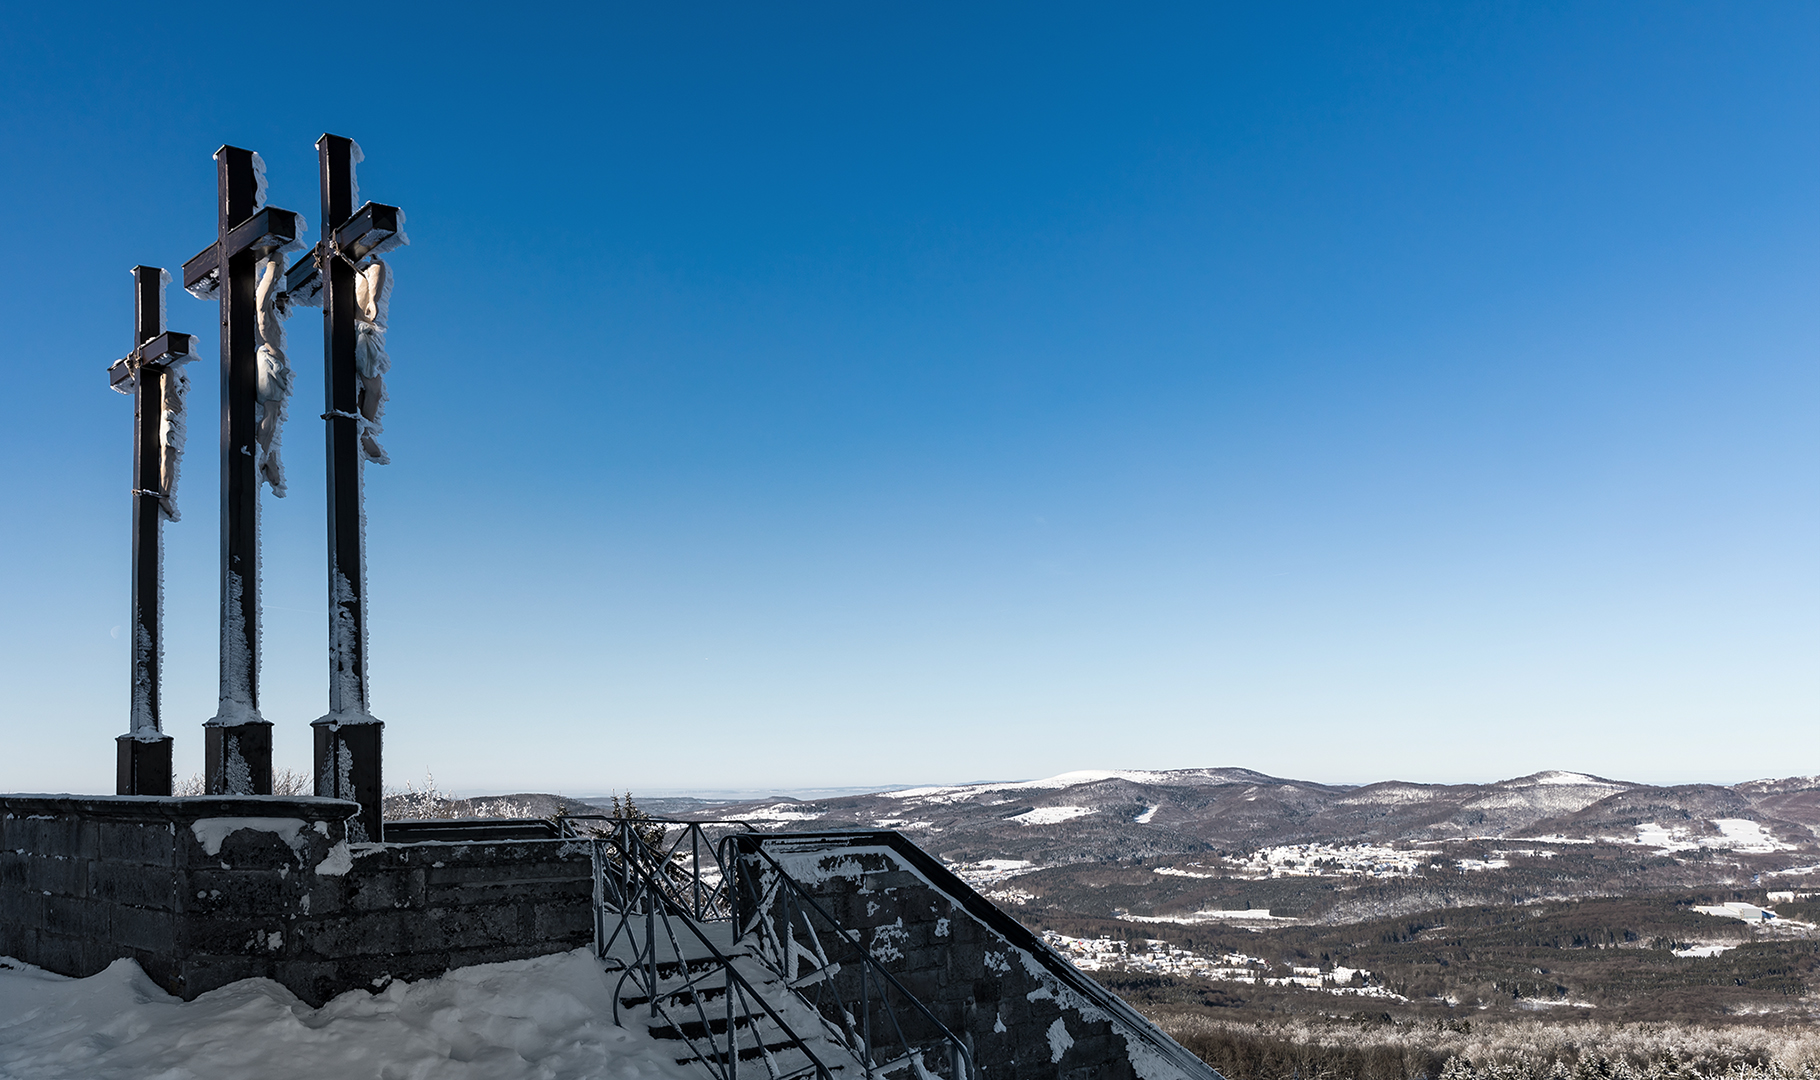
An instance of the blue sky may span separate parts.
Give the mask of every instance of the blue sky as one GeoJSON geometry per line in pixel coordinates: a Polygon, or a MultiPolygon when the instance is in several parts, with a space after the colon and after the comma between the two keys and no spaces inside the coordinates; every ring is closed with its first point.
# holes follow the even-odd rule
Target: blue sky
{"type": "MultiPolygon", "coordinates": [[[[1079,768],[1237,765],[1326,782],[1487,780],[1557,767],[1660,782],[1820,773],[1817,290],[1820,280],[1820,12],[1808,5],[1542,4],[1390,5],[758,5],[369,8],[327,36],[298,8],[11,7],[0,18],[1,313],[9,346],[0,622],[0,790],[111,790],[113,737],[126,728],[130,401],[108,392],[103,368],[130,345],[130,266],[179,264],[213,239],[214,148],[233,142],[265,156],[275,203],[316,217],[315,138],[326,129],[362,142],[362,195],[406,208],[413,245],[395,255],[387,467],[368,470],[373,710],[388,722],[388,777],[472,791],[815,787],[1027,777],[1079,768]]],[[[313,312],[289,325],[299,388],[285,440],[291,497],[265,500],[265,712],[280,766],[307,767],[309,722],[327,707],[319,331],[313,312]]],[[[179,524],[168,526],[165,714],[181,775],[200,769],[201,722],[214,713],[217,525],[215,306],[171,290],[171,327],[201,335],[179,524]]]]}

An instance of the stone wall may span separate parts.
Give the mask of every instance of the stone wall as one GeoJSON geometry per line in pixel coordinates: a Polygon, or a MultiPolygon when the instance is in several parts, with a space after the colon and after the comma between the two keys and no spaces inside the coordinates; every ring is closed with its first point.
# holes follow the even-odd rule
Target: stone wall
{"type": "Polygon", "coordinates": [[[344,823],[359,810],[353,802],[313,798],[0,796],[0,952],[59,973],[86,977],[122,957],[134,958],[160,986],[187,999],[243,977],[270,976],[313,1005],[352,988],[376,989],[394,978],[422,978],[468,964],[516,959],[571,949],[592,941],[590,860],[586,845],[556,840],[349,845],[344,823]]]}
{"type": "Polygon", "coordinates": [[[858,931],[874,957],[968,1046],[979,1080],[1027,1080],[1038,1077],[1075,1080],[1217,1080],[1219,1075],[1078,969],[912,844],[893,832],[773,835],[742,838],[742,874],[766,872],[753,853],[762,848],[843,926],[858,931]]]}

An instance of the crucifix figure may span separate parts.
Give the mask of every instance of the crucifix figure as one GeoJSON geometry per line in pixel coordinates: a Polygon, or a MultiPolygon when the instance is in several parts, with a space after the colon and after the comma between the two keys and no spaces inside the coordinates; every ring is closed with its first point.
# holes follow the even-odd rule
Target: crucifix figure
{"type": "Polygon", "coordinates": [[[221,606],[220,690],[217,714],[205,723],[205,784],[209,794],[269,794],[271,790],[271,725],[260,716],[258,700],[260,616],[259,481],[265,479],[283,495],[282,470],[276,461],[277,433],[291,377],[282,353],[281,253],[302,247],[296,238],[304,224],[296,213],[266,206],[263,162],[252,151],[226,145],[216,152],[218,184],[218,240],[184,264],[184,287],[199,298],[219,298],[222,421],[221,516],[221,606]]]}
{"type": "Polygon", "coordinates": [[[134,350],[108,368],[111,388],[134,396],[134,477],[132,530],[131,693],[129,732],[117,739],[117,795],[172,795],[172,738],[162,731],[160,711],[162,520],[178,520],[175,493],[184,438],[184,397],[189,382],[180,368],[193,358],[194,337],[165,331],[164,291],[170,276],[161,267],[134,266],[135,285],[134,350]]]}
{"type": "Polygon", "coordinates": [[[363,461],[385,464],[389,460],[377,441],[386,396],[384,378],[390,366],[384,343],[392,272],[379,255],[407,243],[400,209],[377,203],[358,204],[355,166],[364,155],[349,138],[325,134],[318,141],[322,210],[320,242],[288,271],[286,293],[291,303],[323,306],[328,475],[329,710],[314,723],[315,794],[357,801],[362,809],[349,830],[364,830],[364,840],[381,840],[382,722],[371,714],[368,693],[362,476],[363,461]]]}

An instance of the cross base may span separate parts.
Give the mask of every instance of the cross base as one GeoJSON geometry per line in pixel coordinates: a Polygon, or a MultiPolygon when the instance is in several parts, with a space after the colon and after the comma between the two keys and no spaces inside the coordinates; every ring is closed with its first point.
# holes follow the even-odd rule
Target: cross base
{"type": "Polygon", "coordinates": [[[313,722],[315,775],[315,793],[317,797],[351,800],[359,804],[360,812],[348,822],[348,838],[352,841],[378,842],[382,840],[382,781],[381,762],[383,722],[370,716],[352,717],[342,714],[329,714],[313,722]]]}
{"type": "Polygon", "coordinates": [[[272,793],[271,754],[271,723],[263,720],[223,725],[213,720],[204,724],[205,742],[205,782],[208,795],[268,795],[272,793]]]}
{"type": "Polygon", "coordinates": [[[169,796],[173,795],[172,736],[166,735],[141,736],[129,734],[119,736],[117,742],[117,795],[169,796]]]}

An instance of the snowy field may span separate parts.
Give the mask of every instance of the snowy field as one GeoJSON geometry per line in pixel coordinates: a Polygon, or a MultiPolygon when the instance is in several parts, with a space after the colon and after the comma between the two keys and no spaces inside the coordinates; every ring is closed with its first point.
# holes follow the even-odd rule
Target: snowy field
{"type": "Polygon", "coordinates": [[[271,980],[253,979],[230,984],[186,1003],[161,991],[131,960],[118,960],[104,972],[85,979],[70,979],[9,959],[0,959],[0,1076],[12,1080],[331,1080],[561,1080],[565,1078],[692,1078],[696,1074],[675,1063],[676,1047],[612,1024],[611,982],[587,949],[528,960],[469,967],[415,983],[394,982],[381,993],[349,992],[314,1010],[271,980]]]}

